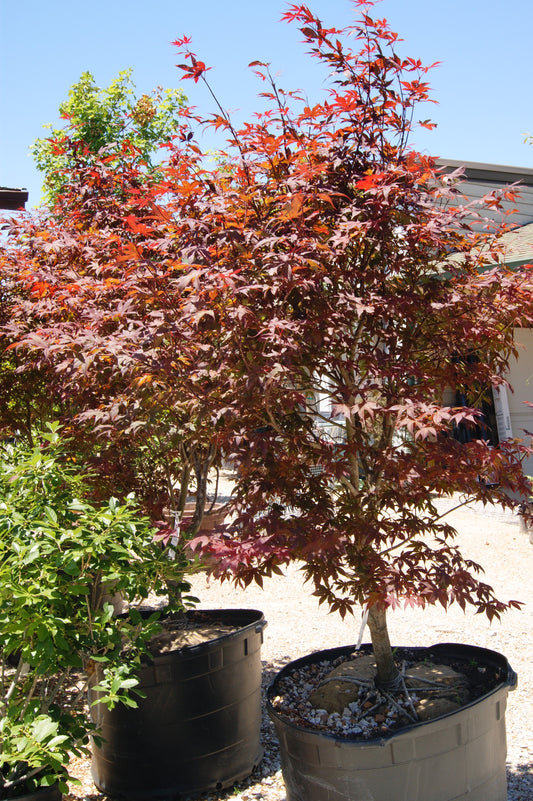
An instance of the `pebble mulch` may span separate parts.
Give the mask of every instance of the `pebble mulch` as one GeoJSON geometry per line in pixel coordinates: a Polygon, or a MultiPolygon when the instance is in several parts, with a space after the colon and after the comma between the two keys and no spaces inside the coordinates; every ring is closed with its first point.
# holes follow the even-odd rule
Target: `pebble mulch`
{"type": "Polygon", "coordinates": [[[275,693],[271,700],[272,708],[288,721],[318,731],[326,731],[341,737],[366,740],[386,734],[404,724],[416,722],[415,706],[418,700],[416,693],[387,694],[378,691],[369,682],[363,681],[358,683],[354,689],[358,696],[340,711],[329,711],[314,705],[312,701],[313,693],[325,685],[332,670],[342,665],[346,660],[340,657],[334,660],[326,660],[305,666],[293,671],[277,683],[275,693]]]}

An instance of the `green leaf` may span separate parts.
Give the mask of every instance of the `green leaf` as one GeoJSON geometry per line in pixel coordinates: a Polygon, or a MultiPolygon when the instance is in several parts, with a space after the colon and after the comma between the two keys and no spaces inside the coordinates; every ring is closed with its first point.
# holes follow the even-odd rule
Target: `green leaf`
{"type": "Polygon", "coordinates": [[[76,576],[80,575],[80,570],[79,566],[76,562],[72,561],[66,563],[63,567],[64,572],[71,576],[76,576]]]}
{"type": "Polygon", "coordinates": [[[55,510],[48,506],[45,506],[44,512],[46,517],[48,521],[54,525],[56,525],[58,521],[58,517],[56,512],[55,511],[55,510]]]}
{"type": "Polygon", "coordinates": [[[132,679],[124,679],[121,683],[121,685],[120,685],[122,689],[130,689],[139,685],[139,680],[134,678],[130,678],[132,679]]]}
{"type": "Polygon", "coordinates": [[[57,722],[46,716],[41,716],[35,720],[32,725],[32,734],[38,742],[43,742],[57,733],[57,722]]]}

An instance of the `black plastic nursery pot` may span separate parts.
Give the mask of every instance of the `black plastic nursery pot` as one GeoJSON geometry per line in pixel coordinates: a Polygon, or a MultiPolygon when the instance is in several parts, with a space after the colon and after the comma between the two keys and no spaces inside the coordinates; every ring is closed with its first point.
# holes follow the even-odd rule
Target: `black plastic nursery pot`
{"type": "Polygon", "coordinates": [[[505,711],[508,692],[516,686],[516,675],[502,655],[490,650],[461,644],[440,644],[427,649],[410,648],[411,652],[430,650],[435,656],[475,662],[497,669],[502,682],[485,695],[451,713],[398,730],[383,738],[371,740],[349,739],[291,722],[276,711],[272,704],[278,681],[303,666],[347,656],[354,652],[354,645],[314,653],[287,665],[276,677],[268,691],[267,711],[275,726],[280,745],[282,770],[287,792],[287,801],[507,801],[505,711]]]}
{"type": "Polygon", "coordinates": [[[237,628],[232,632],[200,644],[181,648],[155,657],[140,669],[140,688],[146,697],[138,700],[138,707],[133,709],[120,704],[110,711],[102,703],[93,707],[93,716],[104,740],[100,747],[92,746],[92,770],[95,786],[108,795],[133,801],[171,799],[215,789],[222,789],[248,776],[262,757],[260,738],[261,708],[261,670],[260,651],[266,622],[260,610],[204,610],[187,614],[193,619],[197,614],[237,628]]]}

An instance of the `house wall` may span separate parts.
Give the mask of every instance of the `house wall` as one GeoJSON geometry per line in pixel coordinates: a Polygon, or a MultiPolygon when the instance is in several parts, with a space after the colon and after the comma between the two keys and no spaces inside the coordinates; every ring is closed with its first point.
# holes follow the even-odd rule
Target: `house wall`
{"type": "MultiPolygon", "coordinates": [[[[458,187],[468,200],[474,200],[493,190],[501,190],[512,184],[518,184],[519,197],[514,202],[504,201],[505,210],[515,209],[516,213],[509,215],[506,221],[518,227],[501,239],[505,249],[504,260],[511,269],[526,263],[533,263],[533,169],[446,159],[439,159],[438,164],[446,174],[463,167],[463,176],[458,187]]],[[[513,359],[507,377],[514,391],[506,391],[500,401],[495,397],[499,434],[504,436],[525,437],[525,431],[533,431],[533,408],[527,405],[528,401],[533,403],[533,329],[515,329],[515,336],[519,349],[518,359],[513,359]]],[[[533,476],[533,457],[524,462],[524,473],[533,476]]],[[[492,217],[498,219],[497,213],[492,217]]]]}
{"type": "MultiPolygon", "coordinates": [[[[533,407],[528,406],[527,402],[533,403],[533,329],[522,329],[515,329],[515,337],[519,350],[518,359],[513,358],[510,366],[510,370],[507,377],[514,391],[507,391],[507,397],[511,422],[512,434],[515,438],[525,436],[524,431],[533,432],[533,407]]],[[[526,474],[533,476],[533,457],[524,462],[524,470],[526,474]]]]}

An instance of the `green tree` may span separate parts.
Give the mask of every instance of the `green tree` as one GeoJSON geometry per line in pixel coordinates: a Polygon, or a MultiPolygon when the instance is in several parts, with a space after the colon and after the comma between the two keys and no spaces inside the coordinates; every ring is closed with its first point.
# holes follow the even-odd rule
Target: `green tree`
{"type": "Polygon", "coordinates": [[[91,72],[84,72],[77,83],[72,86],[67,100],[60,104],[59,110],[61,118],[65,124],[57,129],[51,123],[44,127],[50,129],[50,136],[35,141],[31,149],[37,167],[44,175],[44,201],[51,206],[67,184],[74,163],[80,159],[90,162],[103,149],[120,161],[124,148],[136,150],[139,162],[144,163],[148,172],[154,171],[157,163],[157,153],[161,144],[171,139],[176,129],[178,116],[185,100],[182,90],[157,88],[150,93],[138,96],[132,78],[132,70],[128,69],[120,72],[117,78],[106,88],[98,87],[91,72]]]}

